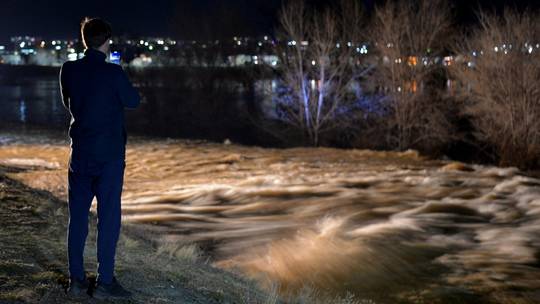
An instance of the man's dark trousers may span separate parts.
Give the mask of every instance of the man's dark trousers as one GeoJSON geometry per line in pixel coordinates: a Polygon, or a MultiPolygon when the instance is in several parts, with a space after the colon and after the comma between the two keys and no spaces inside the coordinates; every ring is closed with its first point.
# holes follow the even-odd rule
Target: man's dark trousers
{"type": "Polygon", "coordinates": [[[114,273],[114,267],[115,253],[121,225],[121,197],[125,164],[124,159],[109,161],[97,161],[71,158],[68,173],[69,187],[68,191],[70,220],[68,229],[69,271],[72,277],[84,278],[83,254],[88,231],[88,224],[89,210],[94,197],[97,197],[98,227],[97,247],[98,267],[98,281],[106,283],[111,283],[114,273]]]}

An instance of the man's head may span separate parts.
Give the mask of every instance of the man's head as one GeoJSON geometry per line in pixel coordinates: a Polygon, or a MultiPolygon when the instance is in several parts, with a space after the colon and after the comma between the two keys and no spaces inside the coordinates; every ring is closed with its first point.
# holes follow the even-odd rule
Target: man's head
{"type": "Polygon", "coordinates": [[[106,22],[101,19],[97,18],[85,18],[81,24],[81,34],[85,48],[90,48],[97,49],[103,51],[107,51],[109,46],[109,40],[112,35],[112,30],[110,25],[106,22]]]}

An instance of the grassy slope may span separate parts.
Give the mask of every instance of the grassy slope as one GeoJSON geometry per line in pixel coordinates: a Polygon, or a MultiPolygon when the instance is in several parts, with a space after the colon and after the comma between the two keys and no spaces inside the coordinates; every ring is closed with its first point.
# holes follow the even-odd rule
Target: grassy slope
{"type": "MultiPolygon", "coordinates": [[[[38,191],[6,177],[4,173],[12,169],[0,167],[0,303],[98,303],[93,298],[79,301],[66,298],[65,291],[67,283],[66,241],[67,205],[46,192],[38,191]]],[[[156,249],[149,243],[129,232],[131,227],[124,225],[117,252],[117,277],[126,287],[134,292],[134,298],[124,303],[262,303],[270,301],[268,296],[258,290],[252,282],[248,282],[230,273],[219,270],[196,258],[196,251],[189,247],[181,248],[176,247],[156,249]]],[[[95,253],[95,219],[92,215],[85,256],[86,269],[91,280],[95,277],[96,262],[95,253]]]]}

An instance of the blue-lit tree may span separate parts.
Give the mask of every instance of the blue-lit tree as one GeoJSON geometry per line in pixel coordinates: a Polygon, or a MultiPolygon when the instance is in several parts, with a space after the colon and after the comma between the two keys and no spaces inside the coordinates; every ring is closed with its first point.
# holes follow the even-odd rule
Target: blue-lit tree
{"type": "Polygon", "coordinates": [[[301,131],[311,144],[319,145],[321,133],[340,127],[350,114],[343,110],[353,104],[355,100],[355,95],[352,89],[354,81],[366,70],[356,62],[358,41],[361,29],[359,24],[362,20],[362,14],[361,7],[354,1],[343,1],[340,9],[320,12],[306,6],[303,0],[289,2],[282,8],[280,18],[280,30],[279,34],[282,47],[279,49],[281,86],[273,99],[277,104],[279,118],[283,121],[301,131]]]}

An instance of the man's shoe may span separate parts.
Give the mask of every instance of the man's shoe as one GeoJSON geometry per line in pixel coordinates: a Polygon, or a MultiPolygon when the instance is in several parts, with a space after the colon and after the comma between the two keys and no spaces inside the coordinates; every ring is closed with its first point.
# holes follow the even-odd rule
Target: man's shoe
{"type": "Polygon", "coordinates": [[[97,284],[93,294],[93,297],[100,300],[111,299],[124,299],[132,297],[132,293],[122,287],[118,282],[114,276],[113,280],[110,284],[106,284],[99,282],[97,284]]]}
{"type": "Polygon", "coordinates": [[[69,282],[69,286],[67,292],[69,296],[74,297],[84,297],[87,295],[87,291],[89,286],[89,284],[86,278],[82,280],[79,279],[74,277],[70,277],[69,282]]]}

